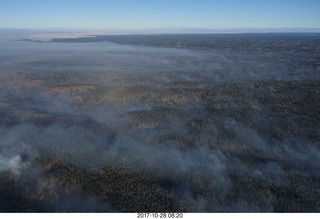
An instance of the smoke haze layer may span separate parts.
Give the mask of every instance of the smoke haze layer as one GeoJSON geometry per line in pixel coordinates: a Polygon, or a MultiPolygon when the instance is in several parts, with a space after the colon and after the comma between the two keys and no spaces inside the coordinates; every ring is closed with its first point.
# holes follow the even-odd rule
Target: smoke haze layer
{"type": "Polygon", "coordinates": [[[167,35],[145,36],[102,36],[94,38],[60,39],[49,42],[15,41],[0,41],[0,212],[219,212],[320,212],[320,147],[319,142],[320,128],[320,70],[320,36],[316,34],[240,34],[236,35],[167,35]]]}

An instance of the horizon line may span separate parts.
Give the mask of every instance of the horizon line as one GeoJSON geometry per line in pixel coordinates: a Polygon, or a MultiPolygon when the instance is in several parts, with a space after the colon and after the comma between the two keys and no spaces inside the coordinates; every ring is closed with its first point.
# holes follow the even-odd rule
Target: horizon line
{"type": "Polygon", "coordinates": [[[228,32],[228,31],[232,32],[237,31],[241,32],[246,31],[252,32],[256,31],[261,32],[271,31],[282,32],[294,32],[313,31],[320,32],[320,27],[265,27],[252,27],[230,28],[220,28],[186,27],[176,27],[154,28],[88,28],[58,27],[51,27],[31,28],[27,28],[5,27],[0,27],[0,30],[5,31],[3,30],[22,31],[72,31],[70,32],[77,31],[118,31],[116,32],[139,31],[167,31],[171,32],[178,31],[178,32],[185,31],[191,32],[193,31],[197,32],[201,31],[208,32],[228,32]]]}
{"type": "Polygon", "coordinates": [[[89,29],[85,28],[0,28],[0,40],[24,40],[22,39],[32,40],[49,41],[53,39],[62,38],[68,38],[91,37],[113,35],[162,35],[177,34],[175,35],[184,34],[273,34],[271,33],[278,34],[320,34],[320,28],[286,28],[288,27],[280,28],[228,28],[212,29],[204,28],[172,27],[167,28],[139,29],[105,28],[106,29],[99,29],[93,28],[89,29]]]}

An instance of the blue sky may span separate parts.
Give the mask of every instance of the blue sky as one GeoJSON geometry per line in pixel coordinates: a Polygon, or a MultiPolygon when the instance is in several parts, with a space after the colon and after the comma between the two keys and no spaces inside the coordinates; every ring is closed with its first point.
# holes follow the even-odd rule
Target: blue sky
{"type": "Polygon", "coordinates": [[[278,28],[287,27],[320,28],[320,0],[0,0],[0,28],[89,28],[98,29],[102,28],[139,29],[178,27],[213,28],[278,28]]]}

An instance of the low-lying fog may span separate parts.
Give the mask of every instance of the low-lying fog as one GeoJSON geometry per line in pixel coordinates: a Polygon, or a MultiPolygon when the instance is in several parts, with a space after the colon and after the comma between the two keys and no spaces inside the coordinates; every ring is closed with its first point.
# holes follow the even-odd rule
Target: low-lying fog
{"type": "Polygon", "coordinates": [[[121,45],[110,42],[66,43],[48,42],[0,41],[0,211],[5,212],[43,211],[47,212],[82,211],[124,212],[169,211],[198,212],[242,212],[295,211],[320,212],[320,91],[319,87],[320,65],[319,45],[311,43],[307,40],[296,42],[295,50],[284,45],[267,42],[263,50],[252,41],[251,49],[243,51],[241,41],[233,50],[185,48],[168,48],[144,45],[121,45]]]}

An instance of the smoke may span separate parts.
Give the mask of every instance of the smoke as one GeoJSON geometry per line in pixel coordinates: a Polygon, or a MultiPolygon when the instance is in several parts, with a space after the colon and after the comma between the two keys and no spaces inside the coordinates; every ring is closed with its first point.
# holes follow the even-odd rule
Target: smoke
{"type": "Polygon", "coordinates": [[[0,171],[9,171],[17,175],[20,175],[20,172],[21,170],[24,166],[23,162],[21,161],[21,157],[18,155],[14,157],[10,158],[4,157],[1,154],[0,158],[0,162],[1,168],[0,166],[0,171]]]}
{"type": "MultiPolygon", "coordinates": [[[[290,65],[290,54],[285,56],[281,53],[277,52],[273,52],[271,46],[269,53],[255,55],[249,52],[216,50],[206,51],[169,48],[158,48],[142,46],[119,45],[107,42],[95,43],[66,43],[62,44],[56,43],[8,42],[1,42],[1,46],[5,52],[1,54],[2,66],[9,69],[20,67],[25,71],[30,70],[33,74],[37,73],[38,76],[46,77],[46,80],[53,80],[57,83],[73,83],[75,79],[82,76],[86,80],[80,82],[84,83],[88,81],[100,84],[111,83],[117,82],[120,79],[130,78],[129,86],[138,79],[141,84],[148,79],[156,84],[164,85],[168,82],[183,80],[182,81],[204,80],[230,82],[230,81],[245,80],[281,79],[283,80],[302,79],[305,75],[311,78],[316,66],[304,66],[302,73],[299,67],[290,65]],[[279,62],[276,60],[284,60],[279,62]]],[[[306,62],[309,57],[306,55],[295,61],[299,63],[306,62]]]]}
{"type": "MultiPolygon", "coordinates": [[[[253,51],[245,51],[240,44],[231,50],[227,45],[233,41],[226,41],[224,46],[204,50],[187,45],[180,49],[150,46],[121,45],[109,42],[91,43],[58,43],[8,42],[1,41],[0,46],[0,192],[0,200],[10,200],[4,204],[0,204],[0,211],[117,212],[167,212],[171,211],[200,212],[224,212],[319,211],[320,182],[319,165],[319,116],[316,110],[319,106],[319,78],[317,65],[301,65],[311,58],[318,59],[317,55],[305,52],[297,58],[295,49],[286,54],[286,43],[282,50],[268,43],[270,53],[260,53],[256,44],[252,43],[253,51]],[[300,64],[290,64],[297,59],[300,64]],[[19,206],[16,200],[22,200],[19,206]]],[[[307,41],[295,42],[296,45],[309,45],[307,41]]]]}

